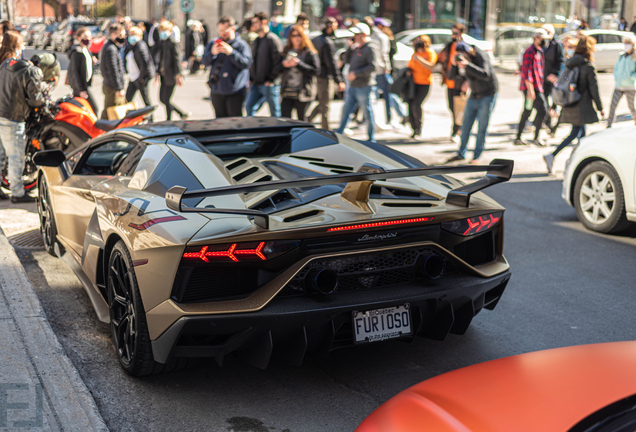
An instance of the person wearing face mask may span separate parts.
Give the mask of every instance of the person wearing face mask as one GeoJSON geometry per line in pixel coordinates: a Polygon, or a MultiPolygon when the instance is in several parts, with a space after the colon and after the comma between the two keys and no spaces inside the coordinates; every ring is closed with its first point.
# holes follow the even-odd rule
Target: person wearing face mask
{"type": "Polygon", "coordinates": [[[161,83],[159,95],[160,102],[166,107],[167,120],[170,121],[172,112],[176,112],[182,119],[187,119],[192,113],[185,113],[172,104],[171,100],[175,86],[183,86],[184,80],[181,70],[181,64],[180,60],[181,56],[179,46],[172,37],[173,31],[173,24],[168,21],[163,21],[159,27],[160,44],[159,51],[160,55],[159,59],[158,74],[155,78],[155,84],[161,83]]]}
{"type": "MultiPolygon", "coordinates": [[[[543,84],[545,75],[544,70],[545,61],[542,47],[544,40],[548,37],[547,33],[544,29],[540,28],[533,33],[533,44],[528,47],[524,53],[520,73],[521,80],[520,89],[524,95],[524,107],[518,127],[515,145],[522,145],[533,144],[545,146],[545,142],[539,139],[539,135],[546,116],[548,107],[544,92],[543,84]],[[521,139],[521,135],[530,116],[533,110],[537,110],[533,123],[535,128],[534,139],[526,141],[521,139]]],[[[556,77],[552,78],[556,81],[556,77]]]]}
{"type": "Polygon", "coordinates": [[[148,84],[155,75],[155,68],[150,51],[147,45],[143,40],[143,31],[138,27],[133,27],[129,29],[128,44],[125,55],[126,67],[130,81],[126,91],[126,101],[131,103],[137,91],[139,91],[146,106],[152,105],[148,93],[148,84]]]}
{"type": "Polygon", "coordinates": [[[623,37],[624,50],[619,56],[613,72],[615,81],[615,85],[608,118],[607,128],[611,127],[615,119],[615,112],[618,104],[623,95],[626,97],[628,107],[634,120],[636,121],[636,110],[634,105],[636,92],[636,53],[634,48],[636,44],[636,37],[630,34],[623,37]]]}
{"type": "Polygon", "coordinates": [[[76,32],[75,37],[75,41],[68,51],[69,63],[67,73],[67,77],[68,85],[72,88],[74,97],[81,97],[87,100],[92,108],[94,113],[98,114],[98,109],[93,96],[90,90],[93,74],[93,67],[96,60],[91,54],[88,49],[92,39],[91,31],[86,27],[81,27],[76,32]]]}
{"type": "MultiPolygon", "coordinates": [[[[546,100],[549,100],[556,80],[564,64],[564,49],[563,45],[559,40],[555,38],[555,30],[553,25],[549,24],[545,24],[541,28],[547,32],[547,37],[544,39],[543,48],[545,62],[544,69],[544,78],[543,87],[546,100]]],[[[556,131],[556,126],[552,126],[552,115],[556,115],[556,104],[552,103],[550,106],[550,115],[546,116],[545,123],[549,129],[552,137],[556,131]]]]}
{"type": "Polygon", "coordinates": [[[447,100],[449,109],[452,115],[453,123],[451,131],[451,139],[454,143],[459,141],[457,135],[461,129],[461,125],[457,124],[454,120],[459,117],[455,114],[454,97],[459,95],[467,90],[467,85],[463,85],[466,81],[463,75],[460,75],[452,61],[456,56],[456,45],[463,40],[463,34],[465,30],[465,26],[460,23],[455,23],[451,29],[452,33],[451,40],[440,53],[437,59],[437,63],[441,64],[442,68],[442,85],[446,85],[447,89],[447,100]],[[451,71],[455,67],[455,79],[449,79],[451,71]]]}
{"type": "Polygon", "coordinates": [[[599,118],[596,111],[600,112],[602,118],[605,114],[599,92],[597,76],[593,63],[593,57],[596,41],[593,37],[582,34],[578,38],[574,56],[566,61],[566,68],[570,70],[578,68],[579,73],[576,84],[576,88],[581,97],[577,102],[563,107],[560,121],[565,124],[572,124],[572,131],[553,152],[543,156],[548,173],[552,173],[554,159],[556,155],[576,139],[580,139],[586,135],[586,125],[598,122],[599,118]]]}
{"type": "MultiPolygon", "coordinates": [[[[24,168],[26,139],[25,132],[25,121],[31,109],[42,106],[44,102],[44,96],[42,92],[42,72],[30,62],[21,59],[24,46],[24,39],[19,33],[12,31],[5,32],[0,52],[0,163],[4,166],[5,154],[8,161],[8,179],[11,185],[11,203],[17,203],[32,202],[36,199],[25,194],[22,179],[22,173],[24,168]]],[[[2,192],[0,199],[8,199],[6,195],[2,192]]]]}
{"type": "Polygon", "coordinates": [[[125,70],[122,57],[120,54],[120,49],[126,42],[126,33],[124,28],[119,24],[114,24],[109,27],[109,39],[102,48],[99,55],[100,61],[100,68],[103,79],[104,106],[101,117],[103,119],[108,119],[107,111],[109,107],[121,105],[126,103],[124,95],[125,75],[125,70]]]}

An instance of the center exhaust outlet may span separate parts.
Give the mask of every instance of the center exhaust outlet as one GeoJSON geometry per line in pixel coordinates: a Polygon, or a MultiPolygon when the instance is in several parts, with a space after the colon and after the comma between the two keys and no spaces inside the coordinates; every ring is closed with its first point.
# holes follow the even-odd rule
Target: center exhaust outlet
{"type": "Polygon", "coordinates": [[[424,258],[423,261],[422,270],[425,275],[431,279],[437,279],[441,278],[444,274],[446,269],[446,265],[444,259],[439,255],[433,254],[424,258]]]}
{"type": "Polygon", "coordinates": [[[335,292],[338,287],[338,276],[336,272],[328,268],[312,269],[307,275],[305,279],[305,285],[322,294],[330,294],[335,292]]]}

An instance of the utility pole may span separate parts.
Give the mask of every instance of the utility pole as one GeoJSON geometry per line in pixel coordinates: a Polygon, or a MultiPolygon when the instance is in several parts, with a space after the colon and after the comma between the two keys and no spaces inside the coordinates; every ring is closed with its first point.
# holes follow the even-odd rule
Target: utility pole
{"type": "Polygon", "coordinates": [[[46,22],[45,7],[45,0],[42,0],[42,22],[44,23],[46,22]]]}

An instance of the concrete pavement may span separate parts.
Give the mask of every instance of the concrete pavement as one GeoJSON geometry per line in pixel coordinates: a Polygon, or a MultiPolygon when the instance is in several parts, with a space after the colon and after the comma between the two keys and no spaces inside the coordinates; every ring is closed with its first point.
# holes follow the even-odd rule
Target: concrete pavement
{"type": "Polygon", "coordinates": [[[51,431],[108,431],[92,396],[60,344],[49,323],[38,298],[13,247],[0,228],[0,420],[0,430],[51,431]]]}

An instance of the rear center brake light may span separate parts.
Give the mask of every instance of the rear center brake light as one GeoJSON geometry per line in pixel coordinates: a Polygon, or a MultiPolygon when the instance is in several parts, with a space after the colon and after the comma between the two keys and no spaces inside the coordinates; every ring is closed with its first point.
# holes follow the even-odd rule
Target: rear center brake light
{"type": "Polygon", "coordinates": [[[429,221],[433,220],[433,217],[421,217],[423,218],[418,218],[399,220],[379,222],[360,224],[329,228],[327,232],[361,229],[395,225],[400,224],[407,224],[421,222],[429,221]]]}
{"type": "Polygon", "coordinates": [[[183,258],[189,261],[209,263],[213,261],[226,262],[230,261],[234,262],[263,261],[271,259],[289,251],[298,246],[301,242],[294,240],[286,241],[250,242],[243,243],[221,244],[192,247],[188,247],[183,254],[183,258]]]}
{"type": "Polygon", "coordinates": [[[441,223],[442,229],[459,235],[468,236],[481,233],[490,229],[500,224],[502,216],[502,212],[498,212],[454,221],[441,223]]]}

